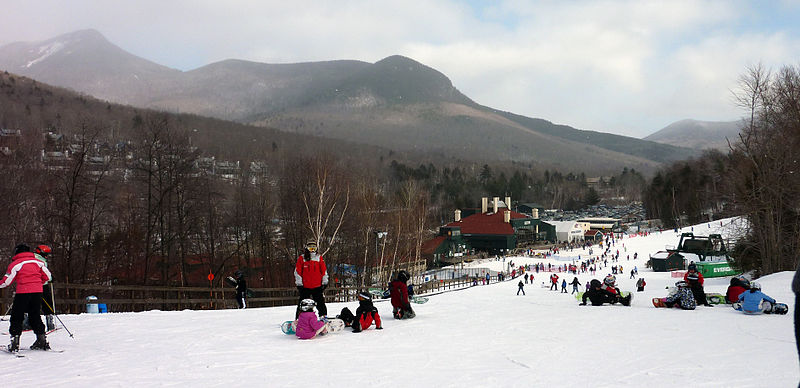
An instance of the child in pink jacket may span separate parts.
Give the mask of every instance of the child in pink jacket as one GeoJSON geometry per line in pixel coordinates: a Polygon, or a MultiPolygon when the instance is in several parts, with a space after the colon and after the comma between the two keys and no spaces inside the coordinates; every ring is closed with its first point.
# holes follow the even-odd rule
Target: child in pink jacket
{"type": "Polygon", "coordinates": [[[323,334],[327,333],[327,326],[325,322],[317,319],[317,315],[314,311],[316,304],[313,299],[303,299],[300,304],[300,309],[301,311],[297,319],[296,330],[296,336],[300,339],[311,339],[323,334]]]}

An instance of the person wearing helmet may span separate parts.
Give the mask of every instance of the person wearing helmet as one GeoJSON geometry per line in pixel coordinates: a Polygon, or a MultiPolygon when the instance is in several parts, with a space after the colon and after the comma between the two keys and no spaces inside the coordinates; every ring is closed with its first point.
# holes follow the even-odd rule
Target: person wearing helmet
{"type": "Polygon", "coordinates": [[[318,319],[314,311],[317,303],[312,299],[305,298],[300,301],[298,308],[300,312],[296,322],[295,334],[300,339],[310,339],[314,338],[318,335],[323,334],[327,332],[327,326],[325,322],[318,319]]]}
{"type": "Polygon", "coordinates": [[[750,282],[750,289],[740,294],[737,300],[740,304],[733,305],[735,309],[742,311],[746,314],[751,315],[755,315],[763,313],[773,313],[773,308],[776,304],[776,300],[761,292],[761,285],[757,282],[750,282]]]}
{"type": "Polygon", "coordinates": [[[16,291],[12,306],[9,332],[11,336],[11,341],[7,349],[11,351],[18,351],[24,316],[27,312],[29,321],[37,338],[30,349],[48,350],[50,347],[46,339],[45,326],[42,322],[40,315],[43,288],[43,284],[51,280],[51,274],[42,261],[37,260],[30,247],[25,244],[19,244],[15,248],[11,264],[9,265],[5,274],[0,282],[0,288],[4,288],[16,282],[16,291]]]}
{"type": "Polygon", "coordinates": [[[750,289],[750,282],[746,277],[742,275],[738,275],[731,278],[729,286],[727,289],[725,299],[726,297],[726,303],[734,303],[738,301],[738,297],[744,292],[750,289]]]}
{"type": "Polygon", "coordinates": [[[608,274],[604,279],[601,288],[610,294],[614,296],[615,300],[611,303],[621,302],[620,303],[626,306],[630,306],[632,298],[632,293],[622,297],[622,293],[616,285],[616,278],[613,274],[608,274]]]}
{"type": "Polygon", "coordinates": [[[697,266],[693,262],[688,265],[687,269],[687,273],[684,275],[684,279],[690,287],[698,305],[702,305],[708,307],[712,307],[708,302],[706,298],[703,285],[704,281],[703,275],[697,270],[697,266]]]}
{"type": "Polygon", "coordinates": [[[366,292],[362,292],[358,294],[359,306],[356,311],[355,317],[352,325],[354,333],[357,333],[370,327],[374,322],[376,326],[376,329],[382,329],[381,320],[380,316],[376,307],[374,307],[370,294],[366,292]]]}
{"type": "Polygon", "coordinates": [[[606,303],[612,304],[616,302],[617,298],[615,294],[613,294],[603,287],[603,283],[596,279],[592,279],[590,283],[590,289],[583,293],[581,305],[587,305],[587,298],[591,301],[592,306],[600,306],[606,303]]]}
{"type": "Polygon", "coordinates": [[[686,281],[677,281],[675,287],[664,300],[664,305],[667,307],[679,307],[685,310],[694,310],[696,307],[696,301],[691,289],[686,281]]]}
{"type": "Polygon", "coordinates": [[[395,319],[411,319],[415,317],[415,313],[411,307],[409,300],[407,283],[410,278],[410,276],[407,271],[402,270],[398,272],[395,280],[390,283],[390,291],[391,303],[393,307],[393,315],[395,319]]]}
{"type": "Polygon", "coordinates": [[[235,285],[237,296],[236,294],[237,299],[237,303],[240,309],[246,308],[246,304],[247,288],[245,276],[243,271],[237,270],[234,274],[236,278],[236,285],[235,285]]]}
{"type": "Polygon", "coordinates": [[[311,298],[316,302],[316,306],[320,317],[327,316],[327,308],[325,304],[324,291],[328,284],[328,275],[325,262],[323,258],[317,251],[317,242],[310,239],[307,243],[303,253],[298,257],[294,273],[295,281],[299,294],[299,299],[296,317],[301,313],[300,302],[305,299],[311,298]]]}
{"type": "MultiPolygon", "coordinates": [[[[51,331],[55,329],[54,318],[54,308],[55,304],[52,291],[52,284],[46,281],[43,285],[43,298],[42,309],[45,319],[46,327],[47,331],[51,331]]],[[[40,245],[35,248],[34,253],[35,258],[43,262],[46,268],[48,265],[47,260],[52,251],[48,245],[40,245]]]]}

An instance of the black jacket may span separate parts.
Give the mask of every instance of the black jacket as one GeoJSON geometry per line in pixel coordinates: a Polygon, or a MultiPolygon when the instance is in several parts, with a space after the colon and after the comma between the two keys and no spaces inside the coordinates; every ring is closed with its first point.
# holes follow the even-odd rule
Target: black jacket
{"type": "Polygon", "coordinates": [[[610,292],[603,289],[597,289],[593,288],[584,293],[581,301],[585,304],[588,298],[593,306],[598,306],[604,303],[612,303],[616,300],[616,296],[610,292]]]}

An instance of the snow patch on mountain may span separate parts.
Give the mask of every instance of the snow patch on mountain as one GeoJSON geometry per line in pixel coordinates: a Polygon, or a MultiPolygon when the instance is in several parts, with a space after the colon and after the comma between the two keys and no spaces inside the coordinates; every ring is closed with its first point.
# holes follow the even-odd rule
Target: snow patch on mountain
{"type": "Polygon", "coordinates": [[[40,62],[58,52],[67,46],[65,42],[57,41],[52,43],[39,47],[38,52],[39,57],[35,59],[28,62],[25,67],[29,68],[33,65],[40,62]]]}

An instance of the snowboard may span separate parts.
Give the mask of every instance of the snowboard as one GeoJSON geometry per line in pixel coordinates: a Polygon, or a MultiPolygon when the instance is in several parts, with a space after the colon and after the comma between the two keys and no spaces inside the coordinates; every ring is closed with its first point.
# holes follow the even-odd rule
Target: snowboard
{"type": "Polygon", "coordinates": [[[652,302],[655,308],[666,308],[665,299],[667,298],[652,298],[652,302]]]}
{"type": "MultiPolygon", "coordinates": [[[[335,333],[343,330],[345,326],[345,322],[341,319],[335,318],[328,318],[326,325],[328,329],[328,333],[335,333]]],[[[296,321],[286,321],[281,325],[281,329],[283,333],[288,335],[292,335],[296,334],[296,321]]]]}
{"type": "Polygon", "coordinates": [[[371,288],[368,290],[373,299],[386,299],[390,297],[390,292],[388,289],[386,290],[379,288],[371,288]]]}
{"type": "Polygon", "coordinates": [[[774,303],[771,312],[770,311],[769,314],[773,314],[784,315],[788,312],[789,309],[787,304],[783,303],[774,303]]]}
{"type": "Polygon", "coordinates": [[[413,296],[409,299],[412,303],[421,304],[427,303],[429,299],[428,297],[417,296],[413,296]]]}
{"type": "Polygon", "coordinates": [[[726,302],[725,295],[718,293],[706,293],[706,299],[709,304],[726,304],[726,302]]]}

